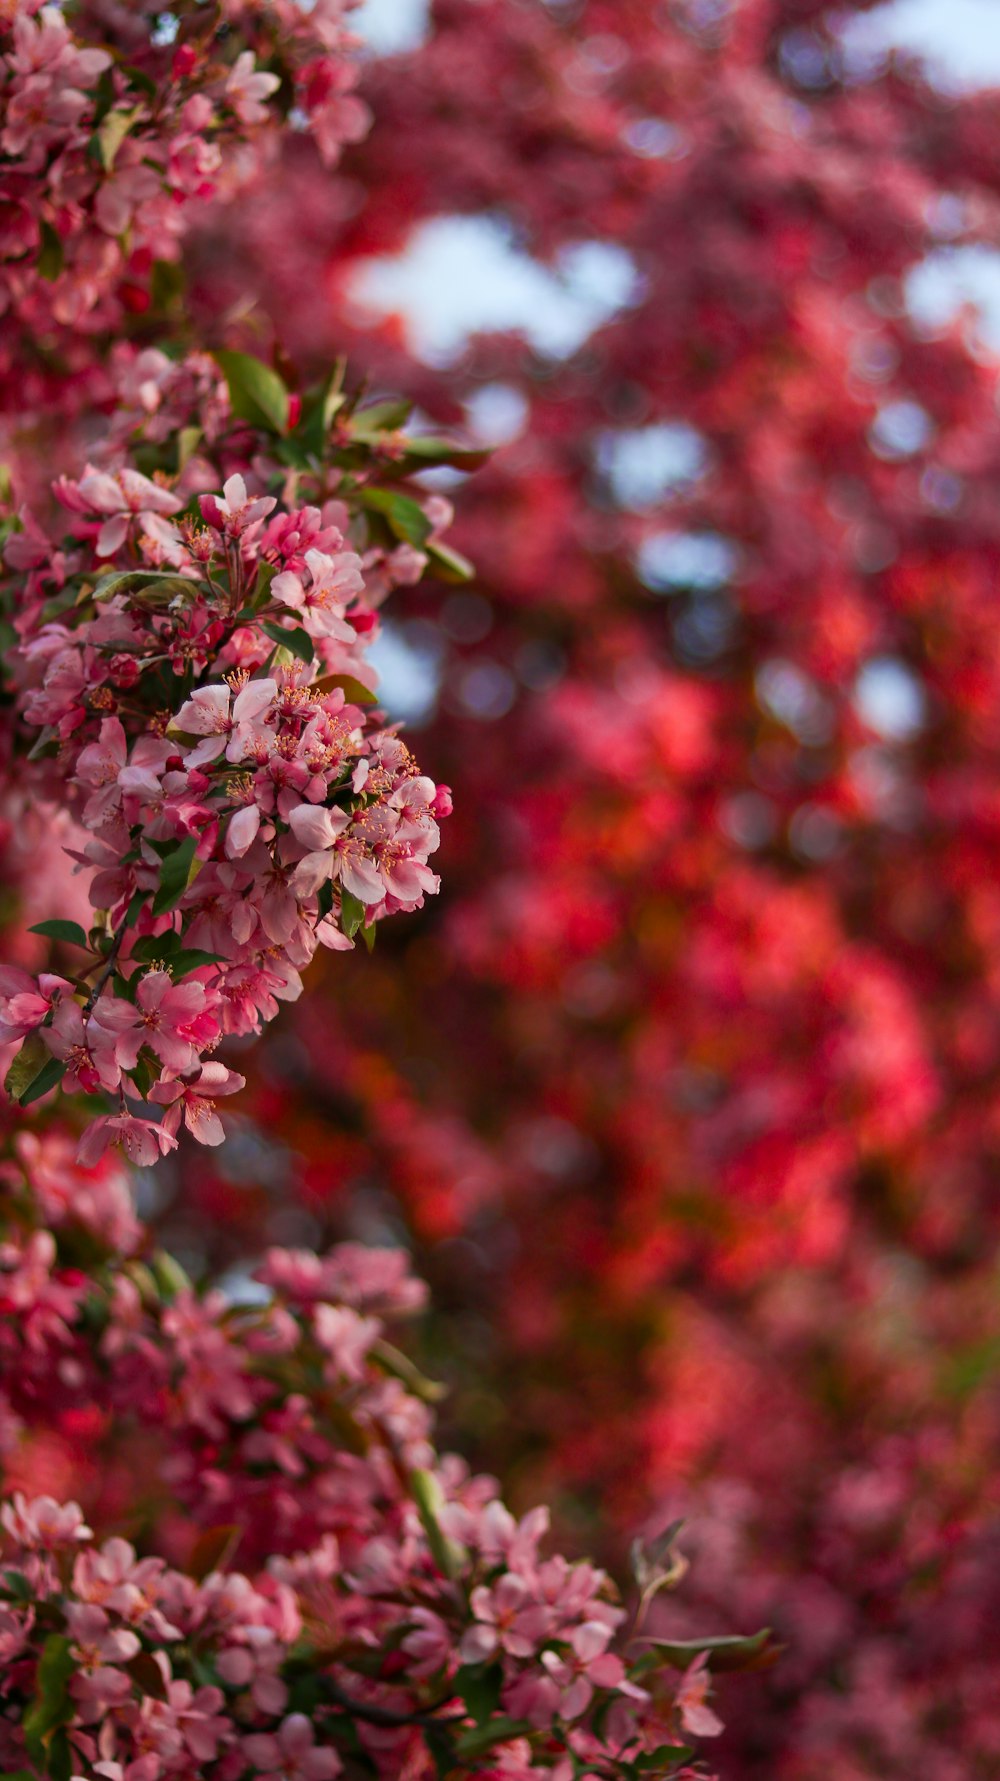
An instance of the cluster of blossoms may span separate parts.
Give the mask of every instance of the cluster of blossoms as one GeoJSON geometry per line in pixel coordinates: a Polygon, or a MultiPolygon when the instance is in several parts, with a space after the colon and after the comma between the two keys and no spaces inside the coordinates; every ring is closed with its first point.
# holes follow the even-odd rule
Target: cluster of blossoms
{"type": "MultiPolygon", "coordinates": [[[[7,1771],[139,1781],[189,1774],[333,1777],[346,1765],[374,1777],[462,1771],[518,1776],[690,1774],[691,1740],[721,1729],[706,1699],[714,1641],[688,1646],[645,1642],[603,1571],[541,1552],[548,1516],[539,1509],[516,1521],[498,1498],[496,1485],[431,1446],[433,1388],[386,1338],[385,1322],[420,1308],[424,1295],[401,1253],[346,1244],[326,1255],[275,1249],[257,1267],[251,1304],[195,1290],[172,1261],[141,1249],[142,1227],[123,1218],[120,1171],[108,1161],[96,1173],[74,1166],[61,1135],[19,1140],[4,1173],[0,1254],[0,1429],[8,1484],[0,1581],[0,1759],[7,1771]],[[59,1473],[58,1448],[72,1448],[82,1416],[99,1466],[75,1468],[86,1506],[23,1492],[47,1446],[50,1475],[59,1473]],[[124,1467],[128,1480],[127,1518],[142,1546],[91,1529],[116,1514],[111,1478],[124,1467]],[[167,1550],[149,1544],[153,1526],[167,1531],[167,1550]],[[77,1191],[53,1197],[52,1176],[77,1191]],[[228,1568],[238,1544],[244,1572],[228,1568]],[[72,1262],[85,1246],[87,1272],[72,1262]]],[[[678,1568],[666,1550],[644,1556],[637,1574],[646,1596],[674,1580],[678,1568]]]]}
{"type": "MultiPolygon", "coordinates": [[[[312,135],[326,164],[334,163],[342,143],[357,139],[368,126],[368,111],[351,91],[357,73],[350,54],[357,46],[343,22],[352,0],[322,0],[306,9],[289,0],[213,0],[213,4],[120,8],[117,15],[91,0],[63,8],[33,0],[15,0],[0,11],[0,158],[4,195],[0,213],[0,316],[0,368],[6,381],[57,348],[79,354],[72,337],[80,330],[106,333],[125,313],[148,310],[155,269],[175,262],[197,204],[245,189],[277,147],[288,112],[312,135]]],[[[23,410],[23,389],[13,404],[23,410]]]]}
{"type": "MultiPolygon", "coordinates": [[[[316,502],[302,499],[316,484],[307,447],[324,415],[297,399],[297,413],[275,374],[253,359],[227,356],[233,401],[254,399],[274,411],[270,462],[253,448],[264,439],[227,413],[221,453],[241,447],[247,476],[232,470],[221,492],[195,492],[215,472],[205,456],[150,477],[126,459],[56,483],[56,495],[71,517],[71,535],[51,544],[29,512],[6,546],[16,646],[7,655],[14,688],[14,743],[30,742],[26,772],[33,791],[79,821],[78,865],[91,873],[92,931],[57,919],[40,930],[93,956],[73,977],[5,968],[0,981],[0,1034],[23,1043],[7,1085],[25,1104],[63,1081],[67,1089],[117,1094],[120,1109],[91,1123],[80,1154],[91,1161],[112,1141],[144,1164],[174,1146],[181,1119],[198,1140],[215,1145],[224,1136],[213,1102],[241,1087],[244,1079],[209,1056],[225,1036],[251,1034],[301,991],[301,972],[319,945],[345,950],[388,914],[417,909],[439,883],[428,864],[451,800],[421,772],[395,729],[378,720],[365,651],[378,625],[365,582],[417,576],[428,558],[411,542],[359,555],[345,539],[351,508],[325,482],[316,502]],[[129,1111],[127,1092],[164,1111],[158,1121],[129,1111]],[[264,491],[275,479],[285,499],[264,491]]],[[[422,540],[435,523],[411,497],[371,486],[369,467],[348,477],[356,497],[422,540]]],[[[359,409],[355,425],[370,438],[377,411],[359,409]]],[[[345,400],[329,388],[320,395],[325,410],[345,400]]]]}

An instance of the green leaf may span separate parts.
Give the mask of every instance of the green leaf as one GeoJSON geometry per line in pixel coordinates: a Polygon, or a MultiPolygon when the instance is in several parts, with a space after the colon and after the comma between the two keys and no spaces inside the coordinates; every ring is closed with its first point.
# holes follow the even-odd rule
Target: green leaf
{"type": "Polygon", "coordinates": [[[145,905],[147,893],[143,890],[136,890],[133,894],[128,906],[125,918],[125,925],[127,929],[133,927],[138,919],[141,912],[145,905]]]}
{"type": "Polygon", "coordinates": [[[117,96],[114,77],[111,67],[106,67],[101,74],[95,87],[95,103],[93,121],[95,125],[100,123],[114,104],[117,96]]]}
{"type": "Polygon", "coordinates": [[[285,436],[288,430],[289,406],[289,391],[279,375],[261,361],[247,354],[229,351],[217,351],[214,356],[227,380],[233,413],[255,425],[285,436]]]}
{"type": "Polygon", "coordinates": [[[32,746],[27,755],[27,760],[32,762],[58,752],[59,744],[57,732],[53,726],[45,726],[41,731],[38,738],[32,746]]]}
{"type": "Polygon", "coordinates": [[[941,1387],[948,1396],[958,1398],[967,1397],[976,1391],[1000,1369],[1000,1338],[992,1336],[980,1342],[957,1351],[949,1357],[941,1373],[941,1387]]]}
{"type": "Polygon", "coordinates": [[[151,281],[152,308],[158,314],[168,313],[179,301],[183,295],[186,283],[185,272],[180,262],[158,259],[153,262],[151,281]]]}
{"type": "Polygon", "coordinates": [[[363,439],[374,439],[387,432],[396,432],[408,422],[413,410],[413,403],[404,398],[391,398],[354,411],[351,424],[351,436],[363,439]]]}
{"type": "Polygon", "coordinates": [[[21,1107],[26,1107],[58,1085],[65,1074],[67,1066],[65,1062],[54,1057],[50,1057],[47,1063],[22,1092],[19,1098],[21,1107]]]}
{"type": "Polygon", "coordinates": [[[372,954],[375,948],[377,932],[377,924],[373,921],[364,925],[360,931],[368,953],[372,954]]]}
{"type": "Polygon", "coordinates": [[[164,913],[176,907],[199,869],[200,863],[196,858],[197,836],[187,836],[162,861],[159,886],[152,902],[152,912],[154,916],[164,913]]]}
{"type": "Polygon", "coordinates": [[[378,696],[356,678],[346,674],[334,674],[322,677],[320,684],[325,688],[339,688],[343,691],[348,702],[361,706],[370,706],[378,703],[378,696]]]}
{"type": "Polygon", "coordinates": [[[40,1034],[36,1032],[27,1037],[12,1062],[5,1078],[4,1087],[9,1096],[25,1107],[56,1086],[65,1073],[66,1063],[53,1057],[40,1034]]]}
{"type": "Polygon", "coordinates": [[[183,471],[199,445],[203,436],[203,429],[198,426],[189,426],[181,429],[178,435],[178,473],[183,471]]]}
{"type": "Polygon", "coordinates": [[[5,1771],[0,1774],[0,1781],[37,1781],[37,1776],[31,1772],[23,1769],[13,1771],[5,1771]]]}
{"type": "Polygon", "coordinates": [[[37,265],[39,276],[50,282],[56,280],[62,271],[64,264],[64,251],[61,239],[51,224],[43,219],[40,224],[41,244],[37,265]]]}
{"type": "Polygon", "coordinates": [[[180,934],[171,931],[159,936],[150,936],[140,939],[133,948],[132,957],[140,963],[166,963],[179,975],[210,965],[227,962],[222,955],[196,948],[184,948],[180,934]]]}
{"type": "Polygon", "coordinates": [[[167,1686],[159,1666],[150,1652],[141,1651],[123,1666],[144,1695],[163,1701],[168,1699],[167,1686]]]}
{"type": "Polygon", "coordinates": [[[392,532],[396,537],[417,547],[423,546],[429,537],[432,527],[421,506],[413,498],[388,489],[371,488],[361,490],[358,497],[362,506],[383,516],[392,532]]]}
{"type": "Polygon", "coordinates": [[[366,915],[366,906],[348,890],[341,888],[341,929],[351,939],[364,924],[366,915]]]}
{"type": "Polygon", "coordinates": [[[766,1628],[751,1636],[727,1635],[682,1641],[672,1641],[642,1636],[642,1643],[653,1647],[667,1663],[679,1669],[686,1669],[693,1660],[703,1653],[707,1653],[710,1667],[713,1671],[751,1669],[763,1667],[775,1661],[780,1649],[774,1641],[771,1629],[766,1628]]]}
{"type": "Polygon", "coordinates": [[[429,541],[425,546],[433,567],[433,571],[438,578],[445,581],[463,583],[473,579],[475,572],[474,565],[460,553],[435,541],[429,541]]]}
{"type": "MultiPolygon", "coordinates": [[[[266,602],[270,595],[271,584],[277,572],[276,566],[261,559],[258,564],[258,569],[255,590],[255,600],[262,604],[266,602]]],[[[246,615],[249,619],[254,616],[254,607],[249,607],[246,611],[246,615]]]]}
{"type": "Polygon", "coordinates": [[[61,1634],[51,1634],[45,1641],[37,1667],[35,1696],[23,1719],[21,1728],[30,1756],[39,1763],[45,1763],[45,1742],[52,1732],[70,1716],[72,1709],[67,1686],[77,1667],[72,1652],[70,1638],[61,1634]]]}
{"type": "Polygon", "coordinates": [[[328,429],[335,415],[344,404],[347,398],[343,390],[343,385],[347,367],[346,358],[340,356],[335,363],[333,370],[325,381],[320,392],[322,398],[321,415],[324,428],[328,429]]]}
{"type": "Polygon", "coordinates": [[[492,448],[468,446],[447,438],[424,435],[406,437],[405,448],[407,458],[421,460],[425,468],[444,465],[471,470],[487,463],[493,454],[492,448]]]}
{"type": "Polygon", "coordinates": [[[146,604],[167,603],[179,594],[197,594],[199,584],[190,578],[158,571],[129,570],[111,573],[100,580],[94,589],[93,596],[95,603],[103,603],[114,597],[129,594],[141,594],[146,604]],[[157,594],[162,595],[162,601],[152,598],[157,594]]]}
{"type": "Polygon", "coordinates": [[[170,958],[171,969],[179,976],[210,966],[227,963],[223,956],[197,948],[182,948],[170,958]]]}
{"type": "Polygon", "coordinates": [[[428,1721],[423,1728],[424,1742],[433,1759],[438,1781],[448,1781],[454,1774],[456,1767],[455,1747],[451,1738],[444,1726],[428,1721]]]}
{"type": "Polygon", "coordinates": [[[460,1735],[456,1744],[457,1751],[464,1761],[469,1761],[478,1757],[498,1743],[512,1740],[528,1734],[531,1730],[528,1721],[501,1716],[488,1723],[470,1730],[460,1735]]]}
{"type": "Polygon", "coordinates": [[[436,1476],[426,1470],[416,1469],[410,1473],[410,1489],[434,1560],[442,1574],[451,1579],[458,1575],[469,1559],[464,1547],[444,1534],[437,1519],[445,1500],[436,1476]]]}
{"type": "Polygon", "coordinates": [[[158,1290],[165,1302],[169,1304],[182,1292],[190,1292],[192,1284],[190,1278],[179,1262],[171,1255],[165,1251],[157,1250],[151,1259],[150,1268],[158,1290]]]}
{"type": "Polygon", "coordinates": [[[305,630],[300,627],[285,629],[275,623],[264,621],[260,627],[271,639],[307,665],[312,663],[315,658],[315,645],[305,630]]]}
{"type": "Polygon", "coordinates": [[[341,359],[321,385],[306,393],[299,422],[292,436],[307,452],[321,457],[334,419],[347,400],[342,387],[346,369],[346,361],[341,359]]]}
{"type": "Polygon", "coordinates": [[[25,1603],[31,1600],[33,1593],[31,1584],[25,1573],[12,1569],[0,1571],[0,1587],[9,1598],[25,1603]]]}
{"type": "Polygon", "coordinates": [[[74,1752],[65,1729],[61,1726],[55,1732],[50,1741],[48,1751],[48,1774],[51,1781],[70,1781],[75,1767],[74,1752]]]}
{"type": "Polygon", "coordinates": [[[96,134],[101,162],[106,172],[112,169],[119,148],[140,115],[138,108],[128,111],[115,109],[109,111],[97,129],[96,134]]]}
{"type": "Polygon", "coordinates": [[[481,1665],[463,1666],[456,1673],[453,1684],[455,1692],[460,1696],[477,1726],[483,1726],[498,1711],[503,1680],[503,1673],[499,1664],[493,1663],[487,1666],[481,1665]]]}
{"type": "Polygon", "coordinates": [[[447,1394],[448,1388],[440,1382],[429,1379],[421,1373],[408,1356],[380,1337],[372,1345],[371,1354],[381,1369],[404,1383],[412,1394],[429,1403],[439,1403],[447,1394]]]}
{"type": "Polygon", "coordinates": [[[689,1761],[695,1754],[694,1748],[684,1745],[661,1745],[654,1750],[643,1754],[634,1760],[634,1767],[642,1772],[653,1771],[669,1772],[682,1762],[689,1761]]]}
{"type": "Polygon", "coordinates": [[[143,1100],[147,1099],[154,1080],[158,1079],[159,1071],[153,1072],[147,1060],[140,1051],[135,1064],[131,1070],[127,1072],[138,1093],[139,1097],[143,1100]]]}
{"type": "Polygon", "coordinates": [[[157,98],[159,94],[159,89],[154,79],[143,70],[132,65],[119,65],[122,73],[126,76],[129,83],[150,98],[157,98]]]}
{"type": "Polygon", "coordinates": [[[52,919],[37,924],[30,928],[30,932],[39,934],[45,937],[70,943],[89,950],[89,943],[86,933],[78,923],[62,919],[52,919]]]}
{"type": "Polygon", "coordinates": [[[12,1099],[19,1100],[22,1092],[29,1086],[51,1055],[39,1033],[35,1032],[28,1035],[10,1064],[4,1083],[5,1090],[12,1099]]]}
{"type": "Polygon", "coordinates": [[[233,1557],[242,1537],[243,1530],[236,1524],[226,1524],[207,1529],[198,1537],[192,1550],[188,1565],[188,1573],[201,1583],[210,1573],[223,1570],[233,1557]]]}

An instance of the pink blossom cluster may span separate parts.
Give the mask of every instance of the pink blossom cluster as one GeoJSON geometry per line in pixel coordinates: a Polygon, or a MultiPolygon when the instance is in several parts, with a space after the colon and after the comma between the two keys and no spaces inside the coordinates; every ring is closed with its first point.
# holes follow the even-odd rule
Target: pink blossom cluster
{"type": "MultiPolygon", "coordinates": [[[[429,558],[411,542],[362,540],[363,556],[341,529],[351,527],[351,503],[385,501],[399,526],[430,543],[442,518],[398,490],[375,490],[371,449],[345,502],[338,482],[284,470],[275,453],[302,454],[295,427],[260,451],[220,397],[218,382],[198,365],[175,376],[230,467],[238,441],[246,474],[230,468],[221,490],[194,491],[214,476],[208,442],[180,469],[147,474],[106,446],[105,463],[54,485],[71,531],[56,545],[29,512],[7,541],[10,613],[18,641],[6,658],[15,693],[15,749],[27,750],[27,784],[78,823],[77,867],[88,874],[93,927],[54,920],[39,930],[89,956],[73,970],[30,975],[15,965],[0,970],[0,1039],[21,1045],[7,1088],[26,1104],[55,1087],[117,1097],[116,1110],[91,1122],[80,1155],[92,1162],[113,1142],[143,1165],[174,1147],[182,1121],[200,1142],[217,1145],[224,1134],[214,1103],[243,1086],[243,1078],[211,1055],[226,1036],[252,1034],[301,992],[301,973],[319,946],[350,950],[359,931],[370,945],[378,920],[419,907],[440,882],[429,866],[449,796],[421,772],[400,735],[377,712],[366,651],[378,629],[365,578],[378,600],[393,580],[414,579],[429,558]],[[127,1105],[127,1096],[148,1104],[141,1115],[127,1105]]],[[[161,419],[157,364],[144,379],[146,418],[161,419]]],[[[273,373],[237,355],[242,376],[278,383],[273,373]]],[[[302,427],[316,417],[299,406],[302,427]]]]}
{"type": "Polygon", "coordinates": [[[434,1762],[505,1776],[572,1775],[578,1763],[612,1781],[686,1771],[693,1739],[721,1729],[707,1702],[709,1641],[663,1655],[641,1638],[604,1571],[540,1551],[549,1517],[539,1509],[516,1521],[498,1497],[494,1480],[472,1476],[458,1458],[434,1454],[428,1383],[386,1338],[384,1319],[413,1311],[424,1297],[401,1253],[344,1245],[327,1255],[272,1250],[256,1270],[259,1303],[234,1304],[219,1289],[199,1295],[168,1258],[119,1249],[107,1238],[114,1177],[95,1174],[86,1210],[75,1215],[102,1255],[85,1273],[66,1262],[67,1223],[45,1230],[33,1182],[55,1158],[21,1143],[2,1192],[0,1391],[8,1477],[0,1597],[0,1761],[7,1770],[151,1781],[169,1775],[334,1777],[354,1755],[376,1776],[430,1775],[434,1762]],[[98,1482],[87,1507],[18,1489],[38,1440],[72,1439],[82,1416],[105,1458],[128,1468],[130,1520],[170,1527],[170,1501],[189,1518],[173,1552],[144,1549],[91,1528],[105,1516],[98,1482]],[[130,1454],[124,1432],[133,1424],[141,1436],[130,1454]],[[238,1543],[245,1571],[228,1568],[238,1543]]]}
{"type": "Polygon", "coordinates": [[[197,204],[244,189],[276,150],[288,112],[311,134],[326,164],[368,128],[368,110],[351,90],[356,80],[353,39],[343,22],[352,0],[323,0],[308,9],[290,0],[224,0],[159,9],[117,9],[86,3],[67,14],[38,0],[15,0],[0,10],[0,162],[4,192],[0,208],[0,315],[7,315],[0,352],[8,371],[16,370],[18,353],[68,341],[81,329],[106,333],[126,312],[148,310],[155,264],[175,262],[197,204]]]}

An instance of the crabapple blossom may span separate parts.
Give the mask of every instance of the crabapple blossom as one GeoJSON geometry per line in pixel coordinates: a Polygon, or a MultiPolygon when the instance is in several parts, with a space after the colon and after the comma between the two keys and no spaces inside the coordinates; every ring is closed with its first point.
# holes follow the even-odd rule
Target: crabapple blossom
{"type": "MultiPolygon", "coordinates": [[[[548,1517],[536,1510],[515,1524],[490,1479],[474,1477],[454,1455],[436,1455],[425,1381],[385,1339],[385,1317],[412,1311],[423,1295],[400,1254],[347,1245],[323,1257],[273,1251],[256,1271],[264,1297],[240,1308],[217,1290],[196,1294],[168,1257],[117,1250],[99,1200],[110,1179],[99,1175],[73,1215],[90,1233],[92,1266],[83,1291],[72,1290],[79,1273],[49,1246],[0,1355],[0,1393],[11,1428],[6,1458],[17,1473],[47,1429],[68,1438],[100,1376],[106,1400],[101,1464],[128,1471],[138,1502],[157,1494],[171,1551],[145,1551],[99,1525],[116,1512],[94,1476],[89,1520],[77,1503],[15,1490],[0,1508],[0,1649],[6,1655],[0,1709],[4,1757],[29,1774],[86,1773],[159,1781],[176,1774],[243,1773],[317,1781],[340,1774],[361,1747],[376,1779],[397,1776],[401,1759],[422,1768],[433,1750],[468,1772],[492,1775],[517,1753],[518,1773],[558,1780],[567,1762],[584,1762],[606,1781],[640,1781],[653,1749],[665,1776],[681,1769],[681,1721],[714,1732],[704,1664],[689,1666],[678,1685],[622,1633],[629,1620],[603,1570],[541,1555],[548,1517]],[[64,1292],[65,1320],[57,1327],[44,1316],[51,1290],[64,1292]],[[614,1715],[614,1735],[600,1731],[600,1714],[614,1715]]],[[[44,1211],[31,1179],[37,1154],[22,1147],[0,1195],[0,1258],[49,1234],[22,1230],[44,1211]]]]}
{"type": "MultiPolygon", "coordinates": [[[[292,0],[174,7],[165,13],[84,3],[70,9],[15,0],[0,11],[0,156],[5,191],[0,246],[5,271],[0,296],[0,408],[25,418],[24,387],[54,405],[56,382],[47,371],[46,354],[58,342],[73,370],[81,370],[83,335],[91,351],[131,313],[144,313],[155,303],[157,271],[178,262],[184,237],[214,198],[220,202],[248,189],[278,153],[289,108],[332,168],[344,143],[357,141],[369,124],[368,110],[354,94],[357,43],[343,23],[343,8],[302,8],[292,0]]],[[[111,555],[131,521],[142,475],[130,469],[124,489],[106,478],[90,488],[93,511],[106,514],[98,555],[111,555]]],[[[62,389],[70,404],[101,379],[68,377],[62,389]]]]}
{"type": "MultiPolygon", "coordinates": [[[[54,491],[72,526],[55,568],[33,547],[27,568],[16,551],[8,590],[18,641],[9,658],[16,698],[16,741],[40,797],[67,811],[78,825],[77,865],[90,875],[93,927],[71,929],[72,944],[90,957],[77,978],[9,972],[0,978],[0,1023],[7,1038],[31,1041],[8,1078],[17,1095],[34,1099],[60,1080],[79,1093],[118,1095],[118,1112],[97,1117],[82,1138],[81,1156],[91,1164],[112,1144],[144,1166],[174,1148],[181,1123],[201,1144],[218,1145],[225,1135],[215,1102],[243,1087],[243,1078],[210,1055],[227,1036],[254,1033],[301,990],[301,974],[320,945],[343,951],[393,913],[418,909],[439,884],[428,864],[450,801],[418,767],[397,729],[379,718],[365,654],[378,629],[366,596],[362,559],[341,530],[353,524],[349,501],[310,502],[317,414],[329,393],[313,396],[286,433],[261,427],[252,451],[247,429],[197,367],[181,384],[204,422],[211,411],[221,492],[188,492],[184,469],[139,472],[108,441],[109,465],[58,479],[54,491]],[[263,492],[269,457],[282,483],[281,456],[300,457],[297,428],[305,428],[295,501],[278,511],[278,496],[263,492]]],[[[387,498],[407,529],[432,526],[415,499],[396,487],[387,498]]],[[[277,375],[237,358],[234,401],[263,377],[281,394],[277,375]]],[[[376,474],[379,450],[362,407],[356,424],[376,474]]],[[[153,393],[146,391],[134,444],[145,451],[153,393]]],[[[369,559],[384,549],[365,520],[369,559]]],[[[156,449],[174,457],[175,437],[167,432],[156,449]]],[[[341,432],[352,424],[344,402],[341,432]]]]}

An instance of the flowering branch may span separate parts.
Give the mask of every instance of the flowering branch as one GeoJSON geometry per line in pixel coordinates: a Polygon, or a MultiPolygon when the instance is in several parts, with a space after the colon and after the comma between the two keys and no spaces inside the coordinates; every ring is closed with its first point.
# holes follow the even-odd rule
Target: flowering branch
{"type": "Polygon", "coordinates": [[[18,640],[7,656],[14,700],[13,745],[38,796],[70,812],[81,829],[76,864],[90,875],[96,926],[92,933],[58,920],[37,930],[94,956],[82,979],[9,970],[0,975],[0,1037],[21,1044],[7,1086],[25,1106],[60,1084],[85,1094],[118,1093],[163,1110],[159,1120],[120,1110],[93,1120],[80,1153],[91,1162],[112,1142],[143,1164],[175,1146],[181,1119],[199,1142],[218,1144],[224,1134],[214,1103],[242,1087],[243,1078],[211,1057],[225,1035],[253,1033],[301,990],[301,973],[319,945],[347,950],[394,912],[415,910],[439,885],[428,863],[451,805],[378,712],[367,651],[377,632],[376,604],[396,579],[415,580],[438,547],[436,533],[451,511],[400,481],[408,451],[416,464],[453,455],[448,443],[409,442],[329,384],[296,400],[269,366],[229,353],[220,367],[162,362],[157,437],[160,467],[145,473],[151,424],[120,413],[102,463],[54,485],[72,530],[56,545],[27,510],[6,544],[8,610],[18,640]],[[182,460],[179,437],[197,432],[200,451],[182,460]]]}

